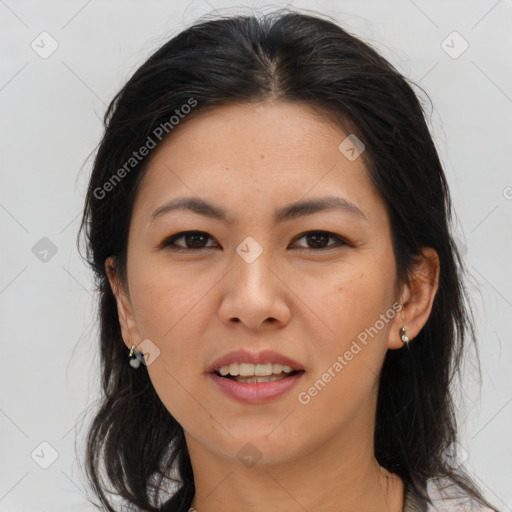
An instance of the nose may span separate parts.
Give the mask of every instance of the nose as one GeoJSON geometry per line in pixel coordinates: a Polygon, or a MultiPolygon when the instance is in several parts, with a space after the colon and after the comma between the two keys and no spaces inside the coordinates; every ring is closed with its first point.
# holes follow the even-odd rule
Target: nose
{"type": "Polygon", "coordinates": [[[223,281],[222,299],[218,312],[219,319],[231,327],[235,324],[242,324],[251,330],[260,332],[266,329],[276,329],[282,327],[288,323],[291,317],[290,304],[290,291],[275,265],[267,255],[268,251],[264,251],[253,261],[245,259],[237,253],[233,258],[233,266],[231,270],[223,281]]]}

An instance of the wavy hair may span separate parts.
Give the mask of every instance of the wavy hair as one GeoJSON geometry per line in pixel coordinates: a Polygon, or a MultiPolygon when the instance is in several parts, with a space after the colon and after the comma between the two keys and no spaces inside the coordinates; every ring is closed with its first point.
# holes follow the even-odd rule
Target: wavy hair
{"type": "Polygon", "coordinates": [[[153,387],[145,364],[135,371],[129,366],[115,301],[105,269],[106,258],[115,256],[118,282],[126,283],[126,256],[129,225],[138,188],[147,167],[148,157],[142,157],[127,171],[126,162],[177,112],[193,98],[198,104],[181,122],[222,105],[271,101],[293,102],[311,106],[346,132],[355,134],[367,146],[362,156],[369,176],[385,203],[390,220],[398,284],[405,284],[423,246],[435,248],[440,260],[439,286],[428,321],[409,347],[387,351],[380,376],[374,442],[375,457],[381,466],[394,473],[428,500],[426,486],[429,478],[447,477],[482,504],[490,507],[470,475],[449,456],[458,436],[451,385],[454,375],[459,375],[466,343],[477,341],[464,281],[466,271],[451,231],[452,205],[444,172],[427,124],[425,110],[410,82],[370,46],[324,16],[283,9],[262,15],[234,15],[201,19],[166,42],[140,66],[111,102],[104,117],[104,134],[96,152],[79,232],[86,237],[86,260],[94,272],[98,304],[102,399],[87,432],[86,460],[87,478],[105,510],[115,512],[108,492],[145,511],[188,511],[195,492],[193,472],[182,427],[163,406],[153,387]],[[175,486],[174,492],[165,492],[164,480],[175,486]]]}

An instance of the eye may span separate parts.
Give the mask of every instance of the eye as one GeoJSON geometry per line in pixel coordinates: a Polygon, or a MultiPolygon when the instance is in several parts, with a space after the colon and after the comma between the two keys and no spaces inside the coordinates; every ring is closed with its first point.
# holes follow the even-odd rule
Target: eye
{"type": "Polygon", "coordinates": [[[344,239],[340,236],[330,232],[324,231],[310,231],[298,236],[295,240],[299,240],[305,238],[308,244],[312,244],[314,247],[306,247],[302,246],[301,248],[309,249],[324,250],[332,248],[338,246],[342,246],[344,245],[353,247],[353,245],[344,239]],[[336,243],[326,245],[329,239],[334,239],[336,243]]]}
{"type": "Polygon", "coordinates": [[[168,247],[174,250],[201,249],[206,248],[205,242],[208,238],[212,239],[212,237],[206,233],[201,231],[190,231],[179,233],[170,237],[160,244],[160,248],[168,247]],[[176,244],[175,241],[182,239],[185,241],[185,246],[176,244]]]}
{"type": "MultiPolygon", "coordinates": [[[[213,247],[215,245],[206,245],[208,240],[214,240],[208,233],[200,231],[188,231],[179,233],[168,238],[161,243],[159,248],[168,248],[177,251],[198,250],[213,247]],[[176,244],[177,240],[183,240],[185,244],[176,244]]],[[[317,230],[304,233],[295,238],[295,242],[301,239],[305,239],[310,246],[299,246],[299,248],[308,250],[324,250],[339,246],[347,246],[354,247],[352,244],[340,236],[330,232],[317,230]],[[330,238],[336,242],[326,245],[330,238]]]]}

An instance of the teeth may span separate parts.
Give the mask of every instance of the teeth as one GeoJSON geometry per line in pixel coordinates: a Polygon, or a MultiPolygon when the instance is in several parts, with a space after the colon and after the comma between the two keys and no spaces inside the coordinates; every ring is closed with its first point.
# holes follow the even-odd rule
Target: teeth
{"type": "MultiPolygon", "coordinates": [[[[243,376],[250,376],[255,375],[255,366],[254,364],[244,363],[239,363],[238,366],[238,375],[243,376]]],[[[266,373],[262,373],[262,375],[266,375],[266,373]]]]}
{"type": "Polygon", "coordinates": [[[234,377],[234,380],[238,382],[247,383],[271,382],[273,381],[280,380],[287,378],[282,375],[278,376],[279,375],[272,375],[268,376],[254,376],[244,377],[240,376],[234,377]]]}
{"type": "Polygon", "coordinates": [[[274,363],[259,364],[245,363],[231,363],[233,364],[223,366],[219,369],[219,373],[223,376],[229,375],[234,376],[257,376],[262,377],[274,375],[279,375],[283,372],[290,373],[294,370],[290,366],[274,363]]]}

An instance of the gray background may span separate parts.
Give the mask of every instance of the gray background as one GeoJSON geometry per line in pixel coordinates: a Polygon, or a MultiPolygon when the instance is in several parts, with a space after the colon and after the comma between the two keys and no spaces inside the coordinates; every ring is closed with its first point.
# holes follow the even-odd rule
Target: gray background
{"type": "MultiPolygon", "coordinates": [[[[78,255],[75,242],[91,161],[86,159],[101,138],[101,118],[109,101],[143,60],[167,39],[207,12],[241,5],[219,0],[185,2],[155,1],[30,1],[0,0],[0,41],[1,45],[0,104],[2,121],[0,163],[0,296],[2,359],[0,374],[0,511],[93,511],[84,497],[85,482],[77,454],[83,451],[83,435],[99,392],[94,299],[91,275],[78,255]]],[[[455,231],[472,277],[468,284],[475,307],[483,374],[481,389],[472,362],[466,366],[464,384],[458,395],[462,461],[471,470],[489,499],[504,511],[512,510],[512,378],[510,374],[512,318],[512,176],[510,163],[512,98],[512,0],[437,1],[413,0],[328,2],[317,0],[287,4],[328,14],[382,52],[400,71],[426,89],[434,104],[430,124],[447,173],[456,212],[455,231]]],[[[265,11],[285,3],[251,3],[265,11]]]]}

